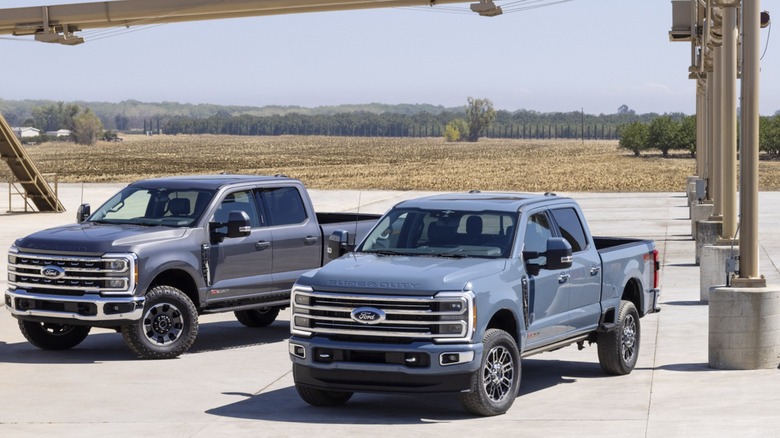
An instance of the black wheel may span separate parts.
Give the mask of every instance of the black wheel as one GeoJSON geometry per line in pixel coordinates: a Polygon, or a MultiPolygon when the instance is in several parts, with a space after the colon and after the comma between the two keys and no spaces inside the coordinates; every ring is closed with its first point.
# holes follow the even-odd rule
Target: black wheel
{"type": "Polygon", "coordinates": [[[488,329],[485,334],[483,340],[484,349],[480,368],[472,375],[470,392],[461,395],[461,402],[465,410],[474,415],[489,416],[503,414],[511,407],[518,392],[521,376],[521,365],[519,353],[515,340],[505,331],[497,329],[488,329]]]}
{"type": "Polygon", "coordinates": [[[253,309],[237,311],[234,314],[239,322],[245,326],[250,327],[266,327],[275,321],[280,311],[280,308],[261,308],[259,309],[253,309]]]}
{"type": "MultiPolygon", "coordinates": [[[[353,396],[353,392],[337,391],[331,391],[323,390],[304,385],[300,385],[296,381],[295,386],[296,390],[301,398],[310,405],[321,407],[330,407],[343,405],[353,396]]],[[[295,382],[295,367],[293,367],[293,378],[295,382]]]]}
{"type": "Polygon", "coordinates": [[[122,333],[126,343],[136,354],[145,359],[165,359],[174,358],[187,351],[195,340],[198,330],[197,310],[191,300],[179,289],[169,286],[157,286],[149,291],[146,295],[143,316],[140,320],[122,327],[122,333]]]}
{"type": "Polygon", "coordinates": [[[62,350],[69,349],[78,345],[85,339],[91,330],[90,326],[59,324],[55,324],[18,320],[20,330],[26,339],[33,345],[41,349],[48,350],[62,350]]]}
{"type": "Polygon", "coordinates": [[[638,358],[640,342],[640,325],[638,313],[633,303],[628,301],[621,301],[618,324],[618,328],[612,331],[599,334],[597,340],[599,362],[603,370],[608,374],[619,375],[629,374],[635,366],[638,358]]]}

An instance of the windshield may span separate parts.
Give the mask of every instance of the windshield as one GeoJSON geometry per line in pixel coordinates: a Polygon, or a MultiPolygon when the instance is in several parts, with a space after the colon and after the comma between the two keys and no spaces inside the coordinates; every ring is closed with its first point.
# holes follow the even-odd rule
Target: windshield
{"type": "Polygon", "coordinates": [[[517,218],[517,213],[488,211],[428,210],[399,208],[392,210],[385,215],[356,250],[360,252],[372,252],[391,255],[428,255],[448,257],[508,257],[511,250],[517,218]]]}
{"type": "Polygon", "coordinates": [[[212,199],[214,192],[209,190],[179,189],[127,187],[110,199],[89,217],[88,221],[94,223],[127,224],[150,226],[190,227],[198,220],[212,199]]]}

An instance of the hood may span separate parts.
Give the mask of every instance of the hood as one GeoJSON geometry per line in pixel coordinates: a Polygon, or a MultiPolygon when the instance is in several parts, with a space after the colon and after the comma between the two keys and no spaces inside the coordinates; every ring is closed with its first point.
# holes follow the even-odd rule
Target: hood
{"type": "Polygon", "coordinates": [[[113,225],[84,223],[62,226],[43,230],[17,240],[15,244],[18,249],[30,251],[63,252],[75,252],[97,256],[110,252],[130,251],[132,246],[163,240],[169,240],[182,237],[187,229],[183,228],[148,227],[130,225],[113,225]]]}
{"type": "Polygon", "coordinates": [[[299,279],[299,283],[311,286],[316,290],[339,292],[354,292],[408,295],[432,294],[444,290],[463,290],[469,282],[487,276],[495,275],[506,269],[506,259],[460,258],[453,258],[422,256],[402,256],[353,253],[333,261],[318,270],[310,272],[299,279]]]}

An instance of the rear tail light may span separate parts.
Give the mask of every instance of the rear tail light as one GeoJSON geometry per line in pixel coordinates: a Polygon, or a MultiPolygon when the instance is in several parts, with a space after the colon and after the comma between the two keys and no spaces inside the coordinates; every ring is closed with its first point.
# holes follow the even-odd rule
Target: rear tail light
{"type": "Polygon", "coordinates": [[[652,253],[653,267],[654,274],[653,279],[653,289],[657,289],[659,285],[659,273],[660,269],[659,254],[658,250],[654,249],[652,253]]]}

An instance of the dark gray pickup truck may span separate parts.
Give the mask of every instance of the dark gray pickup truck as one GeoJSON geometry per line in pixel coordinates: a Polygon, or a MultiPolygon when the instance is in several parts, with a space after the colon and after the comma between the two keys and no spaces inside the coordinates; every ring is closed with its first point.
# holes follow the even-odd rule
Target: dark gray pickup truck
{"type": "Polygon", "coordinates": [[[630,374],[638,358],[640,342],[640,317],[658,311],[658,253],[652,240],[592,236],[578,204],[570,198],[512,193],[455,193],[403,201],[386,213],[355,251],[300,277],[292,291],[291,337],[289,347],[296,390],[306,402],[319,406],[344,404],[355,392],[457,392],[466,410],[477,415],[496,415],[505,412],[512,404],[520,386],[521,358],[574,344],[597,343],[600,366],[609,374],[630,374]]]}
{"type": "Polygon", "coordinates": [[[8,253],[8,287],[4,301],[28,341],[40,348],[55,350],[72,348],[84,340],[92,327],[107,327],[121,331],[128,346],[142,358],[173,358],[188,350],[198,335],[198,314],[233,311],[240,323],[254,328],[272,324],[281,309],[289,305],[290,289],[300,274],[327,263],[328,236],[337,231],[347,240],[361,239],[380,216],[350,213],[315,213],[307,191],[300,181],[281,176],[217,175],[152,179],[131,183],[91,214],[87,203],[79,208],[76,224],[47,229],[17,240],[8,253]]]}

